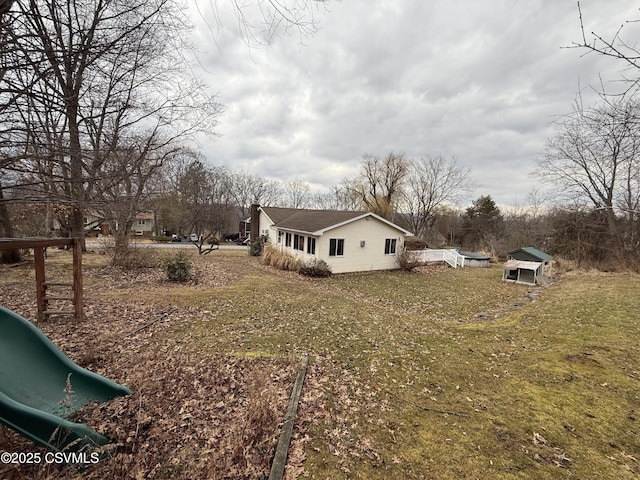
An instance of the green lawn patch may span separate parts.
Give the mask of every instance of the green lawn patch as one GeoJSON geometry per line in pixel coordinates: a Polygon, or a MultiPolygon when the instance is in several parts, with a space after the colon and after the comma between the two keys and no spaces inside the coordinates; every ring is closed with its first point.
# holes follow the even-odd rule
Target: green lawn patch
{"type": "Polygon", "coordinates": [[[315,384],[311,379],[306,394],[319,396],[322,411],[305,411],[303,392],[302,414],[317,416],[310,424],[303,468],[313,478],[595,478],[633,478],[640,470],[640,453],[637,423],[640,386],[640,367],[638,359],[640,276],[610,275],[567,276],[545,289],[533,302],[526,297],[531,288],[501,282],[501,269],[426,269],[414,273],[381,272],[313,280],[262,269],[229,286],[219,289],[210,304],[211,315],[194,327],[201,346],[230,353],[280,356],[310,354],[319,368],[315,384]]]}
{"type": "MultiPolygon", "coordinates": [[[[193,252],[195,279],[186,285],[167,282],[160,270],[112,272],[87,254],[85,290],[90,317],[127,313],[133,322],[121,328],[127,332],[167,311],[169,315],[139,336],[146,348],[155,345],[196,358],[211,356],[294,365],[307,353],[311,360],[300,404],[289,461],[290,471],[316,478],[558,479],[563,478],[632,479],[640,475],[640,346],[640,275],[571,272],[544,289],[501,282],[501,267],[478,269],[420,268],[413,272],[378,272],[314,279],[265,267],[244,252],[218,251],[204,258],[193,252]]],[[[21,293],[30,291],[32,279],[17,268],[4,278],[5,289],[13,289],[6,302],[34,302],[21,293]]],[[[47,266],[55,276],[57,258],[53,255],[47,266]]]]}

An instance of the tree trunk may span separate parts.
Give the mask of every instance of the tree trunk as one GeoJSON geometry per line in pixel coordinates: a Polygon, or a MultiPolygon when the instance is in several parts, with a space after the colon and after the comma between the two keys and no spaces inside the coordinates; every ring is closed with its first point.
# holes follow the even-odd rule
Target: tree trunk
{"type": "MultiPolygon", "coordinates": [[[[1,182],[0,183],[0,236],[5,237],[13,237],[14,235],[12,221],[9,214],[6,203],[3,196],[3,190],[1,182]]],[[[16,248],[11,250],[1,250],[0,262],[4,263],[18,263],[21,259],[20,252],[16,248]]]]}
{"type": "Polygon", "coordinates": [[[117,222],[113,229],[114,243],[114,249],[113,264],[120,265],[126,266],[129,253],[129,244],[131,233],[132,221],[127,220],[122,222],[117,222]]]}

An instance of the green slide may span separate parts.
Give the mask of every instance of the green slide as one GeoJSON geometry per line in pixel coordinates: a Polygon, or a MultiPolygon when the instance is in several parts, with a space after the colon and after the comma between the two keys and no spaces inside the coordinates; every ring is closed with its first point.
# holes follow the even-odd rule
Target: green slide
{"type": "Polygon", "coordinates": [[[74,450],[86,445],[103,445],[109,442],[107,438],[95,432],[85,425],[67,420],[78,409],[90,402],[102,402],[117,396],[127,395],[132,392],[126,387],[78,366],[63,353],[37,328],[30,322],[12,311],[0,306],[0,421],[17,432],[39,444],[56,451],[68,448],[74,450]]]}

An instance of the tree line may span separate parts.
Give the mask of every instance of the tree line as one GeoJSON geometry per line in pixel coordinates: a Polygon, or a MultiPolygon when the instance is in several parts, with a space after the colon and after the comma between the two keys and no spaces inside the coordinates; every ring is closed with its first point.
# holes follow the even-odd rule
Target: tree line
{"type": "MultiPolygon", "coordinates": [[[[529,196],[526,206],[501,212],[489,194],[480,197],[464,210],[459,203],[473,187],[470,170],[461,167],[456,160],[428,154],[416,160],[400,152],[364,153],[355,175],[319,194],[302,181],[281,182],[211,164],[191,148],[198,133],[213,133],[224,107],[193,72],[189,43],[190,21],[178,0],[137,0],[129,2],[106,0],[2,0],[0,7],[0,236],[49,235],[55,223],[64,235],[83,236],[87,213],[94,213],[109,221],[118,252],[126,254],[137,213],[151,210],[157,217],[158,233],[179,232],[221,236],[248,213],[251,204],[325,209],[368,210],[402,225],[429,245],[456,245],[500,256],[511,248],[531,244],[583,264],[637,266],[640,249],[640,141],[638,87],[638,49],[618,31],[610,40],[595,34],[588,40],[581,15],[582,38],[574,47],[621,61],[626,66],[622,92],[601,92],[599,102],[588,106],[578,97],[571,112],[556,119],[555,131],[537,160],[536,178],[550,187],[544,197],[535,189],[529,196]]],[[[314,7],[325,2],[297,2],[295,10],[262,10],[265,24],[297,26],[302,36],[315,30],[314,7]]],[[[235,7],[239,20],[248,20],[246,7],[235,7]]],[[[252,31],[244,30],[248,44],[259,41],[252,31]]],[[[252,21],[239,22],[249,30],[252,21]]],[[[257,5],[267,7],[272,3],[259,1],[257,5]]],[[[268,44],[277,31],[264,38],[268,44]]]]}
{"type": "MultiPolygon", "coordinates": [[[[178,0],[0,0],[0,235],[10,237],[15,235],[11,206],[17,202],[27,205],[46,204],[45,224],[49,232],[55,216],[64,234],[80,237],[84,234],[84,220],[88,212],[98,212],[113,224],[117,251],[126,252],[129,234],[137,212],[148,199],[157,194],[160,172],[187,152],[198,133],[213,134],[223,107],[193,71],[197,61],[189,35],[193,27],[185,3],[178,0]]],[[[259,0],[249,5],[231,3],[229,7],[238,22],[239,31],[249,45],[266,44],[289,30],[297,30],[301,37],[312,34],[317,26],[316,15],[325,0],[309,0],[273,3],[269,0],[259,0]]],[[[217,19],[222,7],[212,1],[209,7],[217,19]]],[[[4,252],[4,260],[16,260],[17,252],[4,252]]]]}

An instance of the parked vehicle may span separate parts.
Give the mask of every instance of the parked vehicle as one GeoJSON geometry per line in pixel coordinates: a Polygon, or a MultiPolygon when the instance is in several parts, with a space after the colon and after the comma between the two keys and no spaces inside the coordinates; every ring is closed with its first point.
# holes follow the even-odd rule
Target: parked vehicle
{"type": "Polygon", "coordinates": [[[199,236],[197,234],[193,233],[191,235],[190,233],[189,240],[192,242],[198,242],[199,240],[199,236]]]}

